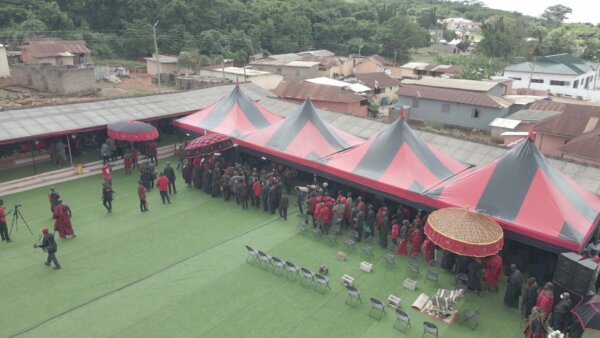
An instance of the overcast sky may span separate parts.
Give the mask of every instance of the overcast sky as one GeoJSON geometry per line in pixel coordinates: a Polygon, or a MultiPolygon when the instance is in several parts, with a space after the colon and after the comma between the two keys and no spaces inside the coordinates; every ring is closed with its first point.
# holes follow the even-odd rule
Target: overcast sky
{"type": "Polygon", "coordinates": [[[600,0],[482,0],[489,8],[495,8],[510,11],[516,11],[527,15],[539,17],[546,8],[557,4],[561,4],[571,8],[573,11],[568,17],[567,22],[590,22],[596,24],[600,22],[600,0]]]}

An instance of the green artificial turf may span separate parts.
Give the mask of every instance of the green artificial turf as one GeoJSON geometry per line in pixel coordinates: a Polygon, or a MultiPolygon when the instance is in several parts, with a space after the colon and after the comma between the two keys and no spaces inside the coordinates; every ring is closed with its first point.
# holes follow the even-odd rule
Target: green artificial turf
{"type": "MultiPolygon", "coordinates": [[[[482,298],[470,293],[458,306],[462,309],[481,309],[480,326],[475,331],[457,322],[449,326],[411,309],[410,305],[422,291],[431,295],[436,289],[432,282],[423,282],[423,272],[419,280],[419,290],[415,292],[404,289],[401,282],[406,278],[407,259],[401,256],[396,267],[387,268],[382,257],[384,250],[376,249],[374,258],[361,255],[361,244],[354,251],[345,249],[343,241],[333,244],[308,234],[296,234],[296,216],[292,213],[287,222],[258,210],[243,210],[232,201],[227,203],[186,187],[178,180],[179,193],[172,196],[172,205],[162,205],[157,191],[148,192],[150,212],[141,214],[138,207],[136,176],[127,176],[120,170],[114,173],[113,185],[116,192],[113,213],[107,214],[100,201],[101,176],[95,176],[55,185],[74,215],[72,220],[77,239],[58,240],[58,258],[64,269],[57,271],[44,266],[45,254],[32,246],[38,238],[38,229],[44,226],[52,227],[46,188],[3,197],[8,207],[20,202],[22,211],[34,233],[32,237],[21,223],[12,244],[0,243],[0,336],[53,337],[421,337],[423,320],[431,321],[439,327],[441,337],[520,337],[522,328],[518,311],[504,308],[501,294],[485,293],[482,298]],[[246,263],[245,243],[315,271],[322,265],[330,267],[331,291],[320,292],[271,271],[257,262],[246,263]],[[388,307],[386,316],[379,321],[369,317],[369,297],[376,297],[385,301],[390,292],[402,298],[402,307],[411,317],[412,327],[403,332],[393,328],[395,318],[393,309],[388,307]],[[353,307],[345,304],[347,292],[339,281],[342,274],[354,275],[364,303],[353,307]],[[374,263],[373,273],[359,271],[359,263],[364,260],[374,263]],[[336,260],[335,253],[341,250],[349,252],[347,262],[336,260]]],[[[440,287],[452,288],[453,284],[450,275],[441,272],[440,287]]]]}

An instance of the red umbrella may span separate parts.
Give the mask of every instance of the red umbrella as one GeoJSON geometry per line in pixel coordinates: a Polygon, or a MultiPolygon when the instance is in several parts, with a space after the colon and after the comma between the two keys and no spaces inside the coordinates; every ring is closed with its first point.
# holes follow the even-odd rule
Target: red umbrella
{"type": "Polygon", "coordinates": [[[138,121],[133,121],[121,121],[109,124],[107,127],[108,132],[108,136],[116,140],[127,141],[132,141],[136,142],[141,141],[148,141],[156,139],[159,135],[159,134],[156,128],[150,124],[138,121]]]}
{"type": "Polygon", "coordinates": [[[226,150],[233,147],[233,143],[230,137],[225,135],[219,134],[209,134],[197,138],[186,145],[185,150],[185,158],[191,158],[209,154],[226,150]]]}
{"type": "Polygon", "coordinates": [[[432,212],[428,217],[424,231],[428,238],[435,244],[444,249],[463,256],[482,257],[493,255],[499,252],[503,245],[503,231],[500,225],[486,216],[476,212],[458,208],[445,208],[432,212]]]}

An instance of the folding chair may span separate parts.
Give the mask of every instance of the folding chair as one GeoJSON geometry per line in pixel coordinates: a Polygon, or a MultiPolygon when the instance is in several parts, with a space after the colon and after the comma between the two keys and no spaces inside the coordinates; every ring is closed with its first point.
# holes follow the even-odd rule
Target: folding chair
{"type": "Polygon", "coordinates": [[[465,310],[464,313],[464,318],[461,324],[463,324],[466,322],[468,323],[471,329],[471,330],[475,330],[478,326],[477,318],[479,317],[480,313],[480,309],[479,309],[475,311],[469,310],[465,310]]]}
{"type": "Polygon", "coordinates": [[[307,224],[301,219],[298,219],[297,227],[297,231],[301,233],[305,233],[308,232],[308,228],[307,224]]]}
{"type": "Polygon", "coordinates": [[[455,288],[458,289],[466,290],[468,287],[468,277],[466,274],[462,273],[459,273],[455,275],[455,288]]]}
{"type": "Polygon", "coordinates": [[[321,286],[324,291],[327,287],[327,289],[331,289],[331,287],[329,285],[329,279],[326,277],[317,273],[315,273],[314,276],[315,282],[316,280],[316,286],[318,290],[321,286]]]}
{"type": "Polygon", "coordinates": [[[369,243],[374,243],[375,241],[375,237],[371,235],[372,236],[369,236],[364,240],[369,243]]]}
{"type": "Polygon", "coordinates": [[[315,277],[314,273],[309,270],[305,268],[301,268],[303,278],[305,278],[301,281],[308,280],[309,282],[310,283],[306,286],[310,286],[313,283],[315,283],[315,277]]]}
{"type": "Polygon", "coordinates": [[[396,265],[395,258],[396,255],[392,253],[387,253],[383,255],[384,260],[390,268],[391,267],[396,265]]]}
{"type": "Polygon", "coordinates": [[[287,272],[293,276],[294,276],[294,280],[297,278],[301,277],[300,274],[300,267],[289,261],[287,261],[285,262],[286,270],[287,272]]]}
{"type": "Polygon", "coordinates": [[[409,257],[415,261],[419,261],[420,260],[422,256],[421,253],[417,252],[412,255],[409,257]]]}
{"type": "Polygon", "coordinates": [[[385,315],[385,307],[383,303],[379,300],[374,298],[371,298],[371,309],[368,315],[379,320],[385,315]],[[380,313],[379,317],[374,317],[372,314],[374,310],[380,313]]]}
{"type": "Polygon", "coordinates": [[[387,248],[390,252],[390,253],[395,254],[396,254],[397,250],[398,249],[397,244],[392,242],[392,243],[389,244],[387,248]]]}
{"type": "Polygon", "coordinates": [[[271,261],[271,256],[259,250],[258,252],[258,256],[261,262],[264,263],[268,264],[267,267],[270,265],[270,266],[274,266],[273,265],[271,261]]]}
{"type": "Polygon", "coordinates": [[[419,264],[414,262],[410,262],[407,267],[408,272],[415,274],[413,275],[419,276],[420,274],[420,266],[419,264]]]}
{"type": "Polygon", "coordinates": [[[369,255],[374,256],[373,247],[368,245],[364,245],[362,249],[362,253],[369,255]]]}
{"type": "Polygon", "coordinates": [[[455,314],[455,308],[458,302],[464,295],[464,289],[453,290],[439,289],[433,297],[430,297],[431,303],[431,311],[435,316],[444,317],[455,314]]]}
{"type": "Polygon", "coordinates": [[[436,286],[439,282],[439,272],[428,269],[424,277],[426,281],[427,280],[434,281],[436,284],[436,286]]]}
{"type": "Polygon", "coordinates": [[[439,337],[439,331],[436,325],[433,324],[429,322],[424,322],[423,324],[424,330],[424,332],[422,336],[423,338],[427,333],[427,335],[431,335],[435,337],[439,337]]]}
{"type": "Polygon", "coordinates": [[[247,262],[250,257],[254,258],[255,260],[258,259],[258,252],[252,248],[247,245],[245,246],[247,251],[248,255],[246,259],[247,262]]]}
{"type": "Polygon", "coordinates": [[[286,262],[274,256],[270,258],[271,259],[273,266],[277,268],[282,272],[286,270],[286,262]]]}
{"type": "Polygon", "coordinates": [[[352,298],[358,299],[354,302],[354,306],[355,305],[360,302],[362,305],[362,301],[359,290],[352,286],[348,285],[346,285],[346,287],[348,291],[348,295],[345,303],[348,304],[348,300],[352,298]]]}
{"type": "Polygon", "coordinates": [[[343,242],[348,246],[348,247],[354,249],[359,235],[358,234],[356,231],[353,230],[349,232],[350,238],[343,242]]]}
{"type": "Polygon", "coordinates": [[[409,328],[407,327],[412,327],[409,315],[403,311],[399,309],[396,309],[396,321],[394,324],[394,328],[398,329],[397,326],[400,323],[404,323],[405,325],[404,329],[409,328]]]}

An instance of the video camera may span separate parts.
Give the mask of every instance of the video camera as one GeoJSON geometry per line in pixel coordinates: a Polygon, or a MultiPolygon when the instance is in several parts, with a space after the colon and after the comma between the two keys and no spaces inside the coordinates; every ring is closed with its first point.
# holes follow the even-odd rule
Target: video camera
{"type": "Polygon", "coordinates": [[[15,208],[21,207],[23,205],[19,204],[15,204],[15,208]]]}

